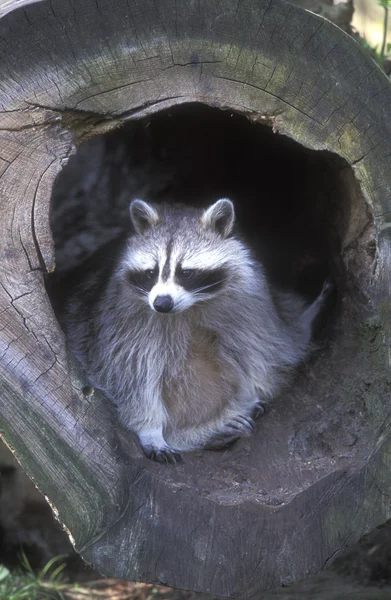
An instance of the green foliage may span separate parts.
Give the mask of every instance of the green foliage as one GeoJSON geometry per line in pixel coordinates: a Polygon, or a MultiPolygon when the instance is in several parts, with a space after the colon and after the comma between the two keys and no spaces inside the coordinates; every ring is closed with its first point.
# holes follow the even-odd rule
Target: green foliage
{"type": "Polygon", "coordinates": [[[57,564],[65,558],[61,556],[51,559],[39,573],[34,572],[25,554],[22,554],[19,568],[12,572],[2,565],[0,565],[0,600],[64,600],[64,596],[60,590],[64,582],[63,571],[65,567],[65,563],[57,564]]]}
{"type": "Polygon", "coordinates": [[[384,55],[382,56],[380,44],[375,45],[371,45],[365,38],[360,36],[359,38],[356,38],[362,46],[371,56],[379,65],[380,67],[384,68],[384,60],[391,60],[391,43],[386,43],[384,50],[384,55]]]}
{"type": "Polygon", "coordinates": [[[377,4],[382,7],[382,8],[387,9],[391,7],[391,0],[378,0],[377,4]]]}
{"type": "Polygon", "coordinates": [[[371,45],[365,38],[366,37],[360,37],[359,40],[360,43],[363,47],[380,66],[382,65],[382,61],[380,51],[380,45],[378,44],[375,46],[371,45]]]}
{"type": "MultiPolygon", "coordinates": [[[[127,587],[127,583],[111,579],[101,579],[90,582],[82,586],[77,583],[68,583],[63,572],[67,564],[63,562],[64,556],[57,556],[50,560],[40,572],[34,572],[26,556],[22,554],[20,558],[20,566],[12,572],[0,564],[0,600],[109,600],[115,598],[119,600],[129,600],[134,598],[134,592],[127,587]]],[[[147,600],[153,597],[149,595],[147,600]]]]}
{"type": "Polygon", "coordinates": [[[388,12],[391,5],[391,0],[378,0],[378,5],[380,5],[384,10],[383,34],[383,39],[380,52],[381,66],[383,66],[384,60],[387,58],[386,53],[386,42],[387,38],[388,20],[388,12]]]}
{"type": "Polygon", "coordinates": [[[378,0],[376,3],[384,9],[383,34],[382,44],[373,45],[369,44],[367,40],[363,37],[359,36],[358,40],[361,44],[369,53],[376,62],[384,69],[386,61],[391,59],[391,43],[387,43],[387,38],[388,20],[389,10],[391,7],[391,0],[378,0]]]}

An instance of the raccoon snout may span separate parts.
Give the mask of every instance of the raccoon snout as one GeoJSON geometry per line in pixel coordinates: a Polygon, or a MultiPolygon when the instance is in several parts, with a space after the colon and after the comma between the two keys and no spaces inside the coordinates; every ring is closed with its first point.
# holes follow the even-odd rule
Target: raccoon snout
{"type": "Polygon", "coordinates": [[[157,312],[166,313],[170,312],[173,308],[174,306],[174,302],[171,296],[169,295],[161,295],[156,297],[153,303],[153,307],[157,312]]]}

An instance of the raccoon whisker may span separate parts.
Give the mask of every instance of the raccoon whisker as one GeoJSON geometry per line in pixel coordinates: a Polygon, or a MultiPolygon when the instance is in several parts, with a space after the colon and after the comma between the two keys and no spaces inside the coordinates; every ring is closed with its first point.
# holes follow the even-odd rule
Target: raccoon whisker
{"type": "Polygon", "coordinates": [[[224,282],[224,280],[223,279],[204,286],[202,286],[193,290],[193,293],[197,293],[207,289],[212,288],[224,282]]]}
{"type": "Polygon", "coordinates": [[[203,283],[201,282],[204,281],[208,276],[209,278],[209,273],[207,272],[205,272],[205,274],[199,278],[199,283],[203,283]]]}
{"type": "Polygon", "coordinates": [[[204,276],[203,274],[199,280],[200,284],[203,280],[205,280],[206,277],[208,277],[208,273],[205,273],[204,276]]]}
{"type": "Polygon", "coordinates": [[[148,291],[143,288],[137,284],[131,283],[132,287],[139,291],[141,293],[145,296],[148,296],[148,291]]]}

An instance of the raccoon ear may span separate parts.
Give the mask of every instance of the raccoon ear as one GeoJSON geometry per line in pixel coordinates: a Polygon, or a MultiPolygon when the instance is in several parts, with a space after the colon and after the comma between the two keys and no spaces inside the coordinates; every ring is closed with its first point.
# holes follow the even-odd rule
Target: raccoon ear
{"type": "Polygon", "coordinates": [[[130,207],[130,213],[131,221],[137,233],[141,234],[145,233],[148,229],[157,224],[159,220],[159,216],[157,212],[153,206],[144,201],[140,199],[136,198],[131,202],[130,207]]]}
{"type": "Polygon", "coordinates": [[[203,212],[201,219],[201,223],[204,228],[213,230],[220,234],[225,238],[229,236],[233,228],[235,220],[234,204],[227,198],[220,199],[203,212]]]}

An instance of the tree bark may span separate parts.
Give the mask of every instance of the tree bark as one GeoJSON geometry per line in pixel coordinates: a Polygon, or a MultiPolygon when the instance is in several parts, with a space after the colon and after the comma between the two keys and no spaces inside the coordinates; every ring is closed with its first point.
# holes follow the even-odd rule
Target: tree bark
{"type": "Polygon", "coordinates": [[[0,408],[2,433],[27,473],[46,496],[84,559],[108,576],[161,583],[222,596],[246,597],[316,572],[367,531],[391,517],[390,434],[390,345],[391,339],[390,236],[391,140],[389,120],[391,93],[387,78],[352,39],[328,21],[278,0],[132,1],[43,0],[32,4],[21,0],[0,6],[0,210],[1,216],[0,347],[0,408]],[[241,482],[228,454],[189,455],[183,465],[170,470],[145,460],[133,436],[118,427],[113,409],[97,391],[91,391],[66,350],[64,339],[45,291],[44,276],[55,268],[49,221],[50,197],[55,178],[80,143],[97,134],[108,132],[124,123],[185,102],[198,102],[244,114],[251,120],[269,123],[275,132],[291,138],[310,150],[329,150],[346,161],[346,168],[338,168],[339,202],[349,201],[351,209],[342,237],[340,283],[344,298],[341,322],[331,349],[277,404],[254,438],[237,451],[242,453],[241,482]],[[376,258],[367,249],[376,243],[376,258]]]}

